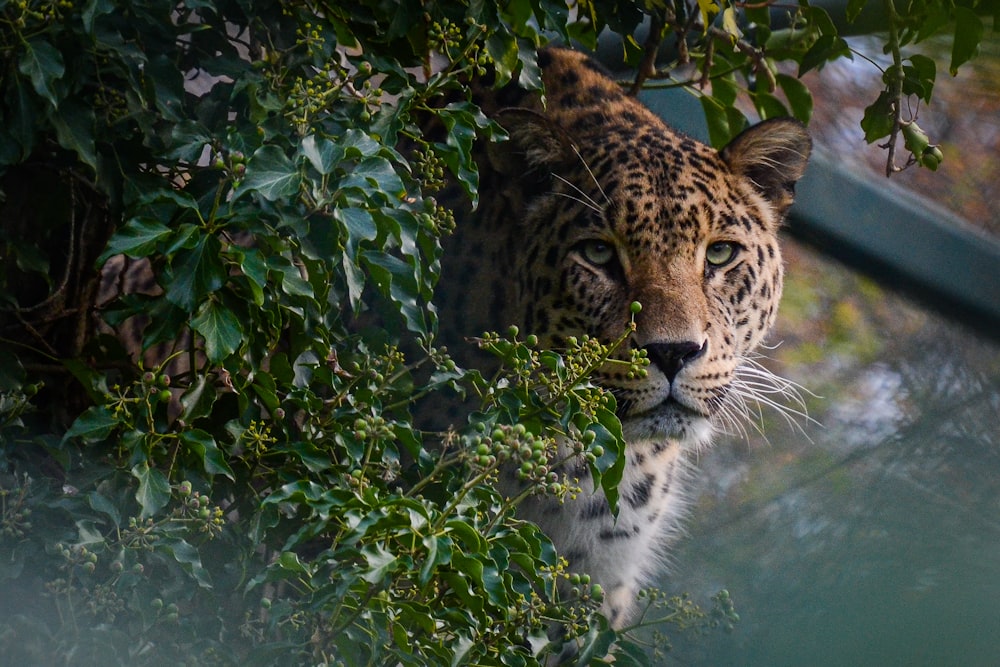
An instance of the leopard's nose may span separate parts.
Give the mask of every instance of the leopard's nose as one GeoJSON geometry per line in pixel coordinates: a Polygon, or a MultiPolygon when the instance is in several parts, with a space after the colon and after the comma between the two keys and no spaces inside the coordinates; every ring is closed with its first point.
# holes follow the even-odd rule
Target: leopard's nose
{"type": "Polygon", "coordinates": [[[654,343],[644,346],[650,360],[668,379],[672,383],[677,375],[683,367],[701,356],[706,352],[708,343],[701,344],[691,341],[682,342],[654,343]]]}

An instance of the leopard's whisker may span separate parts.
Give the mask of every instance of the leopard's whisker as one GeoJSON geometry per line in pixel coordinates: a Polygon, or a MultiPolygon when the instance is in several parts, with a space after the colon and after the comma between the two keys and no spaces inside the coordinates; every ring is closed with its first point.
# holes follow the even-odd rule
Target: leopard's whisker
{"type": "Polygon", "coordinates": [[[578,158],[607,204],[609,206],[614,206],[612,201],[603,188],[587,162],[583,157],[576,146],[574,144],[573,151],[578,158]]]}
{"type": "Polygon", "coordinates": [[[602,213],[601,209],[588,198],[586,200],[568,193],[559,192],[553,191],[552,194],[563,197],[570,200],[575,201],[583,205],[587,208],[594,211],[599,214],[602,213]]]}

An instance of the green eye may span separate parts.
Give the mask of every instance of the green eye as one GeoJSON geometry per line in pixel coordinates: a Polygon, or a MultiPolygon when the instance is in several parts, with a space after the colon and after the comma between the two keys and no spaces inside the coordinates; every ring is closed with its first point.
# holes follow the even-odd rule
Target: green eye
{"type": "Polygon", "coordinates": [[[723,241],[710,244],[706,250],[706,262],[713,267],[720,267],[732,261],[735,257],[737,253],[737,244],[733,242],[723,241]]]}
{"type": "Polygon", "coordinates": [[[587,261],[597,266],[603,266],[608,264],[615,258],[615,250],[613,246],[606,242],[598,240],[591,240],[583,243],[581,249],[582,254],[587,261]]]}

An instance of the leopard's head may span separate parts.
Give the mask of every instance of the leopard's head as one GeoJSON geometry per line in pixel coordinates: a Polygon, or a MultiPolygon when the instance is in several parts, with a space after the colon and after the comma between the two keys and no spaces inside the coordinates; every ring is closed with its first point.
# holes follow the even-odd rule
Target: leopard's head
{"type": "Polygon", "coordinates": [[[498,325],[514,323],[555,349],[564,347],[569,336],[591,335],[606,343],[619,338],[631,319],[630,304],[637,300],[643,308],[635,317],[636,329],[616,355],[627,359],[630,347],[644,350],[650,361],[645,377],[629,377],[622,364],[608,364],[593,379],[615,394],[627,439],[668,438],[694,445],[706,442],[714,427],[732,421],[753,378],[747,371],[750,356],[772,327],[782,290],[783,270],[777,234],[792,199],[794,185],[804,171],[811,144],[800,122],[788,119],[766,121],[746,130],[720,152],[675,132],[577,53],[555,50],[544,59],[547,107],[508,109],[497,116],[510,133],[510,142],[493,150],[498,198],[483,204],[501,212],[485,227],[493,237],[491,310],[498,325]]]}

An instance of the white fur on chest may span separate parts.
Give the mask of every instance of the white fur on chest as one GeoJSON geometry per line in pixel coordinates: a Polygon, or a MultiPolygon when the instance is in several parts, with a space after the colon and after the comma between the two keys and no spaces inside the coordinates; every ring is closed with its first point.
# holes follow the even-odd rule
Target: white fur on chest
{"type": "Polygon", "coordinates": [[[684,448],[675,441],[638,441],[626,445],[626,465],[618,488],[620,497],[617,517],[612,514],[604,495],[599,489],[595,492],[589,474],[581,475],[580,484],[583,492],[574,499],[568,499],[562,504],[548,498],[529,498],[518,509],[519,515],[538,524],[552,540],[560,554],[568,559],[571,571],[590,574],[592,582],[601,584],[605,592],[604,611],[614,626],[622,627],[635,603],[636,595],[662,567],[670,541],[677,535],[686,504],[684,488],[689,466],[684,448]]]}

